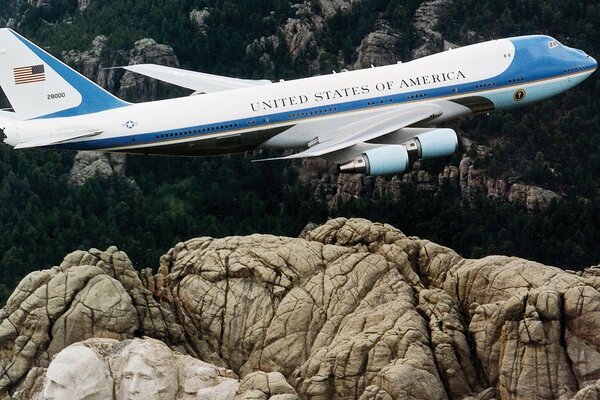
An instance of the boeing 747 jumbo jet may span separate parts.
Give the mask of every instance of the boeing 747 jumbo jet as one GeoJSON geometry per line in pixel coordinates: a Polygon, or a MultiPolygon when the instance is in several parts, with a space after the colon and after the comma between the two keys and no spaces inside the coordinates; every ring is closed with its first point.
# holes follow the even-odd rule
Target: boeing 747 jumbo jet
{"type": "Polygon", "coordinates": [[[582,51],[565,46],[549,36],[525,36],[485,42],[447,51],[405,63],[288,81],[244,80],[148,64],[122,67],[128,70],[193,90],[195,95],[145,103],[131,104],[117,98],[10,29],[0,29],[0,84],[14,111],[0,111],[0,127],[4,132],[4,142],[18,149],[41,147],[78,150],[174,155],[215,155],[265,148],[302,151],[279,159],[322,157],[338,165],[341,172],[375,175],[402,173],[416,160],[447,156],[456,152],[458,139],[454,130],[441,127],[447,121],[464,116],[525,105],[560,93],[580,83],[597,69],[597,61],[582,51]]]}

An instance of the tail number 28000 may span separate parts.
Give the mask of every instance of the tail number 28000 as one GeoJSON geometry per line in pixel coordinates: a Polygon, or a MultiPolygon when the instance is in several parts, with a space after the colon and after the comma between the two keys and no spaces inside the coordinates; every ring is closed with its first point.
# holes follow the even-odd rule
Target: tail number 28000
{"type": "Polygon", "coordinates": [[[59,92],[61,93],[56,93],[48,94],[47,97],[48,100],[52,100],[56,99],[65,98],[66,96],[65,92],[59,92]]]}

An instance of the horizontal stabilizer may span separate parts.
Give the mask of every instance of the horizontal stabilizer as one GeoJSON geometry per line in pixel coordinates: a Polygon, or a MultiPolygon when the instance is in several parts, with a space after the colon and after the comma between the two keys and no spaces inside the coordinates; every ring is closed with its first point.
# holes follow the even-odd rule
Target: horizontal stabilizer
{"type": "Polygon", "coordinates": [[[70,140],[76,139],[96,136],[102,133],[102,130],[92,129],[87,129],[83,130],[76,130],[62,131],[39,137],[17,144],[14,148],[17,149],[22,149],[54,145],[63,143],[70,140]]]}
{"type": "Polygon", "coordinates": [[[9,111],[6,109],[2,109],[4,110],[0,110],[0,119],[11,120],[17,120],[17,118],[15,112],[9,111]]]}
{"type": "Polygon", "coordinates": [[[121,68],[178,86],[204,93],[209,93],[271,84],[272,82],[268,80],[249,80],[222,76],[181,69],[153,64],[139,64],[137,65],[123,66],[121,68]]]}

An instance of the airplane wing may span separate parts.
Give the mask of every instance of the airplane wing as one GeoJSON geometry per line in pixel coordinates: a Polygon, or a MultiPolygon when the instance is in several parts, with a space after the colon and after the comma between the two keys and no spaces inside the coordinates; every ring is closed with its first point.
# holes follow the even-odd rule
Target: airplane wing
{"type": "Polygon", "coordinates": [[[102,130],[92,129],[83,129],[79,130],[60,131],[51,134],[39,137],[17,144],[14,148],[17,149],[22,149],[38,147],[47,146],[63,143],[67,141],[80,138],[96,136],[102,133],[102,130]]]}
{"type": "Polygon", "coordinates": [[[301,152],[286,156],[281,157],[257,160],[255,161],[263,161],[317,157],[322,156],[349,148],[355,145],[373,140],[416,123],[432,118],[436,117],[442,114],[442,108],[435,104],[430,103],[399,109],[394,109],[381,113],[377,113],[369,117],[343,124],[338,127],[332,135],[332,139],[316,144],[301,152]]]}
{"type": "Polygon", "coordinates": [[[203,93],[209,93],[269,84],[273,83],[268,80],[250,80],[221,76],[198,72],[152,64],[140,64],[136,65],[124,66],[121,68],[178,86],[194,90],[203,93]]]}

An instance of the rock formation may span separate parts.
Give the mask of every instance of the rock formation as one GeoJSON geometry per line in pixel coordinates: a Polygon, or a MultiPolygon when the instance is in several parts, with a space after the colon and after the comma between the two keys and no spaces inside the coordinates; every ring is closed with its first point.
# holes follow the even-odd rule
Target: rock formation
{"type": "Polygon", "coordinates": [[[118,90],[120,86],[120,80],[123,74],[122,70],[112,68],[116,66],[122,65],[123,61],[127,56],[125,52],[111,52],[107,51],[108,38],[102,34],[93,39],[91,49],[82,52],[71,50],[62,55],[63,60],[82,74],[88,78],[109,91],[114,92],[118,90]]]}
{"type": "Polygon", "coordinates": [[[379,21],[374,31],[368,34],[362,41],[360,45],[357,49],[357,60],[354,65],[355,69],[365,68],[371,66],[380,66],[393,64],[400,61],[399,46],[401,36],[391,28],[386,21],[379,21]]]}
{"type": "Polygon", "coordinates": [[[89,5],[91,1],[92,0],[78,0],[78,10],[82,10],[86,9],[89,5]]]}
{"type": "MultiPolygon", "coordinates": [[[[264,66],[273,68],[271,61],[271,56],[281,45],[279,37],[283,38],[293,62],[306,62],[310,74],[317,74],[321,72],[319,58],[324,53],[318,41],[319,36],[327,31],[327,19],[332,17],[338,13],[348,13],[352,11],[352,5],[359,0],[320,0],[313,2],[306,0],[301,3],[291,5],[295,10],[295,17],[287,19],[286,23],[279,28],[279,34],[258,38],[246,47],[246,54],[258,53],[260,61],[264,66]]],[[[338,65],[340,69],[346,67],[341,60],[338,65]]]]}
{"type": "MultiPolygon", "coordinates": [[[[304,3],[295,6],[296,10],[295,18],[289,18],[281,29],[282,34],[286,43],[293,61],[296,61],[301,58],[308,58],[312,59],[314,64],[318,62],[316,56],[320,53],[315,34],[324,30],[326,26],[326,22],[322,15],[313,13],[309,4],[306,0],[304,3]]],[[[318,65],[316,64],[312,67],[316,72],[318,69],[318,65]]]]}
{"type": "MultiPolygon", "coordinates": [[[[103,178],[109,178],[115,176],[125,176],[126,162],[126,155],[114,153],[110,154],[86,151],[77,152],[73,166],[69,174],[69,182],[75,186],[81,186],[90,179],[97,176],[103,178]]],[[[135,183],[131,181],[132,185],[135,183]]]]}
{"type": "MultiPolygon", "coordinates": [[[[172,48],[166,45],[156,43],[154,39],[145,38],[135,42],[134,46],[129,55],[129,65],[148,63],[157,64],[172,67],[179,67],[179,62],[172,48]]],[[[158,87],[159,83],[142,75],[127,71],[122,77],[119,92],[119,97],[127,99],[135,100],[136,102],[154,100],[158,99],[158,87]]]]}
{"type": "Polygon", "coordinates": [[[474,198],[477,194],[485,194],[489,199],[506,201],[526,208],[532,210],[546,209],[550,204],[552,200],[562,199],[561,195],[547,189],[532,185],[528,185],[516,182],[510,182],[503,179],[494,179],[488,176],[485,171],[474,167],[472,158],[464,156],[461,162],[458,171],[459,184],[462,196],[468,199],[474,198]]]}
{"type": "MultiPolygon", "coordinates": [[[[161,372],[148,370],[154,390],[147,398],[172,398],[206,391],[237,389],[236,399],[406,399],[448,399],[594,398],[600,385],[597,362],[600,350],[600,272],[596,267],[577,274],[517,258],[495,256],[468,261],[446,247],[405,235],[393,227],[363,220],[339,218],[314,229],[303,239],[258,235],[217,239],[202,237],[180,243],[162,257],[155,275],[149,268],[136,273],[126,255],[113,247],[104,252],[93,249],[69,254],[60,266],[30,274],[23,280],[0,313],[0,399],[33,399],[63,375],[71,376],[67,366],[75,353],[83,363],[104,363],[114,381],[115,399],[149,365],[172,365],[161,372]],[[152,354],[157,360],[144,359],[140,354],[152,354]],[[181,360],[198,366],[182,368],[181,360]]],[[[108,376],[98,372],[97,379],[108,376]]]]}
{"type": "Polygon", "coordinates": [[[436,30],[439,22],[452,4],[454,0],[429,0],[422,3],[416,11],[414,17],[413,24],[421,45],[411,53],[413,58],[418,58],[442,51],[457,47],[456,45],[445,40],[442,34],[436,30]]]}
{"type": "Polygon", "coordinates": [[[298,168],[300,182],[311,187],[314,191],[315,197],[325,200],[331,208],[355,199],[376,199],[385,195],[390,195],[393,199],[397,199],[401,196],[402,184],[413,184],[418,190],[434,192],[440,190],[442,184],[450,184],[457,188],[462,198],[472,201],[480,196],[484,196],[492,200],[500,202],[508,202],[532,211],[546,209],[552,201],[562,199],[563,195],[541,187],[522,183],[517,180],[494,178],[488,175],[485,169],[476,168],[471,158],[464,155],[458,167],[449,165],[436,174],[422,170],[420,162],[415,163],[412,169],[401,175],[372,177],[358,174],[338,174],[331,165],[324,162],[310,161],[303,161],[298,168]]]}
{"type": "Polygon", "coordinates": [[[339,12],[343,13],[347,13],[352,11],[352,4],[357,2],[360,0],[316,0],[321,13],[325,18],[329,18],[333,16],[339,12]]]}
{"type": "Polygon", "coordinates": [[[207,20],[210,15],[210,11],[208,8],[204,8],[200,10],[195,9],[191,11],[189,16],[191,21],[195,24],[199,31],[203,36],[208,36],[208,25],[207,20]]]}

